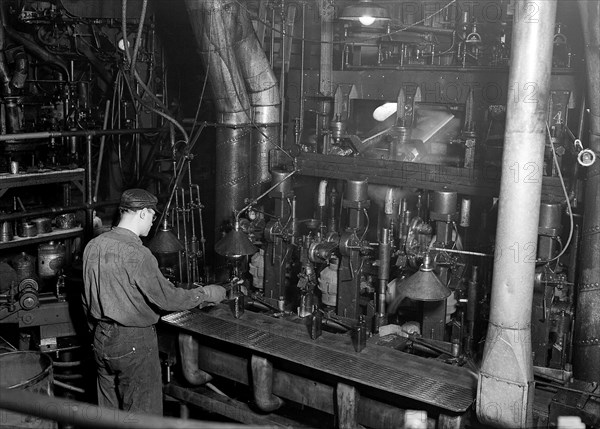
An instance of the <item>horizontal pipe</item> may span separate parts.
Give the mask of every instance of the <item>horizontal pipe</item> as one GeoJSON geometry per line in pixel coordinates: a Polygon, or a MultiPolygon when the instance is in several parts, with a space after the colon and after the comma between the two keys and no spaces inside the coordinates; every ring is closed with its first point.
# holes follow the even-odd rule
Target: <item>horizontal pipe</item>
{"type": "MultiPolygon", "coordinates": [[[[404,31],[408,32],[427,33],[442,34],[446,35],[451,36],[456,32],[452,29],[433,27],[422,25],[409,25],[404,27],[403,27],[395,31],[404,31]]],[[[394,33],[392,30],[392,34],[394,33]]]]}
{"type": "MultiPolygon", "coordinates": [[[[210,422],[194,420],[185,420],[140,414],[97,406],[77,401],[44,395],[22,390],[11,390],[0,388],[0,409],[2,409],[68,424],[88,428],[115,429],[129,429],[133,428],[154,429],[231,429],[242,428],[247,429],[251,426],[238,424],[210,422]]],[[[264,428],[267,426],[254,426],[254,428],[264,428]]]]}
{"type": "Polygon", "coordinates": [[[161,129],[153,128],[139,128],[135,129],[102,130],[89,130],[67,131],[48,131],[0,135],[0,142],[4,141],[29,140],[47,138],[74,137],[112,135],[124,135],[159,132],[161,129]]]}
{"type": "Polygon", "coordinates": [[[9,214],[4,214],[0,215],[0,222],[22,219],[23,217],[32,218],[41,217],[49,215],[57,215],[65,213],[69,213],[81,210],[85,210],[114,205],[115,206],[119,204],[120,200],[108,200],[91,204],[82,204],[74,206],[49,208],[33,211],[21,212],[17,212],[9,214]]]}

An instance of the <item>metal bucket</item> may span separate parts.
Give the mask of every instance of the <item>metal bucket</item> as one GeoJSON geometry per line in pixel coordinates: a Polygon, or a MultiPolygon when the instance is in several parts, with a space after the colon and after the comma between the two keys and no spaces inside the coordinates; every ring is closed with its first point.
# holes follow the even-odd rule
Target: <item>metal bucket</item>
{"type": "Polygon", "coordinates": [[[64,265],[66,253],[66,250],[63,244],[50,241],[51,242],[40,244],[38,247],[38,273],[40,277],[47,278],[55,276],[59,274],[64,265]]]}
{"type": "MultiPolygon", "coordinates": [[[[53,381],[52,360],[48,356],[38,352],[28,351],[18,351],[0,354],[0,387],[7,389],[24,390],[44,395],[53,396],[53,381]]],[[[56,422],[47,420],[43,420],[37,417],[25,415],[4,410],[0,410],[0,427],[37,428],[57,428],[56,422]]]]}

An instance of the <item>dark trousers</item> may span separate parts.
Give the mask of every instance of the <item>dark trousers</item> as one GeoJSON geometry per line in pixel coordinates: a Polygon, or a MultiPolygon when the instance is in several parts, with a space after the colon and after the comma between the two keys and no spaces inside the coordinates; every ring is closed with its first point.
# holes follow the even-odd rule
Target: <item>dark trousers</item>
{"type": "Polygon", "coordinates": [[[158,350],[156,331],[154,326],[142,328],[126,327],[113,323],[99,321],[94,331],[94,340],[95,358],[97,366],[97,382],[98,402],[100,406],[138,413],[145,413],[162,415],[163,411],[162,398],[162,381],[158,350]]]}

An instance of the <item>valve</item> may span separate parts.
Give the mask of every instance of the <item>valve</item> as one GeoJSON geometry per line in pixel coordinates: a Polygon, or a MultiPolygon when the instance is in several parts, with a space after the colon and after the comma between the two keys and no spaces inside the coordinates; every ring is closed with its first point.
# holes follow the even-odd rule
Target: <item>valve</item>
{"type": "Polygon", "coordinates": [[[586,167],[593,165],[596,159],[596,154],[590,149],[585,149],[578,153],[577,160],[578,162],[581,166],[586,167]]]}
{"type": "Polygon", "coordinates": [[[595,152],[590,149],[584,149],[582,144],[580,140],[576,139],[574,142],[575,150],[578,152],[577,159],[578,162],[581,166],[586,167],[593,165],[596,160],[596,156],[595,152]]]}

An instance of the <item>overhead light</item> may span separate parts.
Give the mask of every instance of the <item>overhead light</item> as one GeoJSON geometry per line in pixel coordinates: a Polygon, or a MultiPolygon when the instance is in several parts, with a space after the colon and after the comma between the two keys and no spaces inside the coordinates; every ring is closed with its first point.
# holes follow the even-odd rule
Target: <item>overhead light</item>
{"type": "Polygon", "coordinates": [[[397,295],[388,306],[388,310],[390,314],[395,313],[405,297],[415,301],[440,301],[445,299],[453,292],[444,284],[440,280],[433,271],[434,270],[432,257],[427,253],[424,257],[423,263],[418,271],[409,277],[401,281],[397,287],[397,295]]]}
{"type": "Polygon", "coordinates": [[[171,228],[168,224],[168,220],[164,218],[164,222],[148,245],[149,249],[154,253],[176,253],[184,250],[184,246],[174,233],[173,233],[171,228]]]}
{"type": "Polygon", "coordinates": [[[127,36],[127,40],[125,40],[122,34],[123,33],[119,33],[116,38],[116,44],[117,48],[121,51],[125,51],[126,48],[130,49],[133,47],[135,40],[135,34],[130,34],[127,36]]]}
{"type": "Polygon", "coordinates": [[[253,244],[247,234],[240,230],[239,222],[236,218],[234,229],[229,232],[215,244],[215,251],[219,254],[231,258],[241,258],[242,256],[251,255],[257,252],[258,248],[253,244]]]}
{"type": "Polygon", "coordinates": [[[388,11],[386,8],[375,3],[371,0],[357,0],[359,1],[345,7],[340,15],[339,19],[343,20],[358,21],[363,25],[368,26],[372,25],[376,21],[388,21],[391,19],[388,11]]]}

